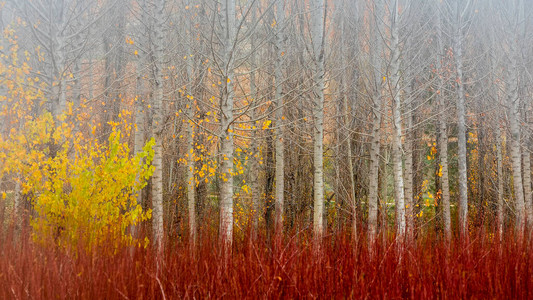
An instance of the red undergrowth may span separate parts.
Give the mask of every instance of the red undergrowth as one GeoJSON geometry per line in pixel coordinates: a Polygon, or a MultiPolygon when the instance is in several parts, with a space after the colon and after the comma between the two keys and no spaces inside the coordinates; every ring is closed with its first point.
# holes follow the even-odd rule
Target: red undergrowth
{"type": "Polygon", "coordinates": [[[168,242],[164,254],[158,257],[151,249],[137,249],[125,248],[112,255],[103,248],[89,252],[81,251],[75,254],[49,247],[38,246],[23,234],[18,239],[4,232],[0,238],[2,245],[0,252],[0,299],[167,299],[200,298],[379,298],[389,299],[400,298],[491,298],[524,299],[533,297],[533,253],[530,241],[517,239],[510,233],[500,242],[484,233],[472,234],[468,243],[455,239],[448,243],[432,235],[419,237],[401,248],[393,242],[385,244],[377,243],[371,253],[363,236],[356,241],[347,234],[338,234],[325,237],[317,250],[310,241],[308,232],[287,234],[279,246],[272,246],[262,235],[252,242],[247,237],[234,242],[231,251],[225,255],[218,245],[216,236],[205,233],[194,248],[184,242],[168,242]]]}

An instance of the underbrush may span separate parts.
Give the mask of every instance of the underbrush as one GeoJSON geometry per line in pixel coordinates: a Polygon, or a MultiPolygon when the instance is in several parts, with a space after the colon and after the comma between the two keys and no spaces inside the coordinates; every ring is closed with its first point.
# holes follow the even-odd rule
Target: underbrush
{"type": "Polygon", "coordinates": [[[262,235],[252,242],[248,237],[234,242],[229,253],[224,254],[215,236],[206,232],[194,247],[182,242],[168,242],[163,255],[159,256],[149,248],[124,248],[112,254],[104,249],[71,253],[52,247],[37,245],[23,232],[16,239],[10,231],[1,235],[0,266],[0,299],[170,299],[193,298],[350,298],[488,298],[525,299],[533,297],[533,252],[529,241],[519,240],[508,234],[500,241],[482,232],[471,235],[468,242],[455,239],[448,243],[432,235],[423,236],[402,247],[392,241],[385,243],[377,243],[371,253],[362,234],[357,240],[343,233],[324,237],[318,249],[311,243],[309,232],[291,233],[286,235],[281,243],[274,246],[262,235]]]}

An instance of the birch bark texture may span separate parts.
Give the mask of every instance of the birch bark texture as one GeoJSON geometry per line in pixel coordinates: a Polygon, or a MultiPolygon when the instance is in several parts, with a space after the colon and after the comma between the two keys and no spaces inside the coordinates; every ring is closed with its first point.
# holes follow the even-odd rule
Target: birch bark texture
{"type": "Polygon", "coordinates": [[[235,0],[222,0],[220,3],[220,36],[222,44],[221,54],[222,62],[222,86],[220,104],[221,118],[220,116],[221,128],[221,155],[220,172],[221,176],[220,193],[220,240],[226,244],[231,244],[233,237],[233,160],[234,145],[233,143],[234,137],[233,132],[234,80],[234,46],[236,38],[235,17],[235,0]]]}
{"type": "Polygon", "coordinates": [[[463,68],[463,41],[464,37],[462,32],[464,24],[463,19],[463,7],[459,4],[460,0],[453,0],[453,31],[452,36],[453,50],[456,72],[455,87],[457,95],[456,101],[457,117],[458,152],[458,161],[459,213],[459,231],[464,237],[468,231],[467,223],[468,207],[468,192],[467,169],[467,156],[466,133],[466,116],[464,83],[463,68]]]}
{"type": "Polygon", "coordinates": [[[164,17],[165,0],[155,0],[154,5],[154,19],[155,23],[153,29],[154,41],[153,63],[154,85],[152,134],[155,140],[154,151],[153,165],[155,169],[152,178],[152,207],[153,244],[159,252],[164,252],[163,243],[164,232],[163,213],[163,148],[162,144],[163,130],[163,99],[164,95],[163,76],[164,33],[165,22],[164,17]]]}
{"type": "Polygon", "coordinates": [[[276,5],[276,37],[275,42],[276,54],[274,70],[275,82],[275,103],[276,107],[275,120],[275,128],[274,132],[275,138],[275,182],[276,186],[275,191],[275,226],[276,234],[280,235],[282,233],[283,225],[284,199],[284,178],[285,170],[284,147],[283,124],[283,113],[284,109],[283,92],[283,64],[284,50],[283,46],[284,42],[284,37],[283,33],[285,24],[285,0],[277,0],[276,5]]]}
{"type": "Polygon", "coordinates": [[[393,161],[394,185],[396,212],[396,230],[397,236],[400,240],[404,237],[406,232],[405,195],[404,187],[403,164],[402,133],[402,121],[401,114],[402,106],[400,80],[401,51],[399,37],[399,23],[398,0],[392,0],[391,27],[391,51],[390,90],[393,101],[393,108],[392,106],[394,131],[393,142],[393,161]]]}
{"type": "Polygon", "coordinates": [[[313,81],[314,87],[313,110],[314,124],[313,145],[314,179],[314,198],[313,227],[314,235],[316,239],[322,238],[324,227],[323,223],[324,207],[324,180],[323,157],[324,117],[324,98],[325,76],[325,59],[324,42],[325,20],[325,5],[324,0],[312,0],[310,3],[310,30],[312,42],[313,58],[313,81]]]}
{"type": "Polygon", "coordinates": [[[371,111],[372,113],[372,124],[370,152],[368,195],[368,233],[369,245],[371,248],[376,239],[378,228],[378,206],[379,184],[379,173],[381,134],[382,110],[382,94],[384,86],[384,80],[382,79],[383,71],[382,49],[383,46],[380,40],[380,33],[383,29],[381,20],[382,16],[383,4],[381,0],[376,0],[373,4],[373,22],[374,27],[371,32],[371,35],[376,44],[373,51],[369,53],[373,68],[373,76],[372,105],[371,111]]]}

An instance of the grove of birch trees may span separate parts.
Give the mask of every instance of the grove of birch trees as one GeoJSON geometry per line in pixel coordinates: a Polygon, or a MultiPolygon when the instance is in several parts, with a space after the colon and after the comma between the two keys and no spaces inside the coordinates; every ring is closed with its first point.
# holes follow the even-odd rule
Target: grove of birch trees
{"type": "MultiPolygon", "coordinates": [[[[215,231],[226,246],[248,234],[280,238],[308,231],[314,241],[341,232],[350,234],[355,242],[366,239],[370,248],[376,240],[411,241],[428,232],[448,241],[457,236],[468,239],[473,228],[482,228],[500,238],[504,233],[529,234],[533,228],[533,202],[531,156],[533,149],[533,6],[526,0],[17,0],[5,0],[0,7],[2,75],[0,79],[0,186],[3,210],[20,226],[29,222],[42,229],[38,219],[45,219],[55,239],[66,234],[66,212],[80,202],[80,197],[95,198],[101,184],[116,185],[103,199],[127,199],[113,215],[127,214],[129,220],[117,231],[149,241],[162,252],[168,239],[187,239],[193,245],[201,236],[215,231]],[[93,170],[127,174],[128,186],[118,186],[122,177],[101,176],[93,193],[77,194],[79,183],[51,179],[60,174],[70,174],[84,149],[96,149],[87,164],[104,157],[110,161],[93,170]],[[34,137],[43,138],[42,142],[31,142],[34,137]]],[[[84,219],[91,223],[108,219],[93,212],[84,219]]],[[[105,201],[90,209],[110,209],[105,201]]],[[[81,223],[68,223],[79,231],[81,223]]],[[[80,170],[78,177],[90,176],[80,170]]]]}

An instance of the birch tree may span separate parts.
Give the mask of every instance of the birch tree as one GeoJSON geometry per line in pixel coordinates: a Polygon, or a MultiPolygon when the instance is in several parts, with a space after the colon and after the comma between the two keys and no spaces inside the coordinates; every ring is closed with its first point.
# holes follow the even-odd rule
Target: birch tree
{"type": "Polygon", "coordinates": [[[276,0],[276,32],[275,45],[276,53],[274,70],[275,82],[275,103],[276,107],[275,118],[275,128],[274,132],[275,138],[275,159],[276,163],[275,172],[276,183],[275,198],[275,209],[276,213],[275,222],[276,234],[281,235],[283,226],[284,194],[284,182],[285,170],[284,147],[283,122],[284,101],[283,100],[283,71],[284,45],[285,9],[284,0],[276,0]]]}
{"type": "Polygon", "coordinates": [[[369,42],[373,42],[371,51],[368,55],[372,66],[371,74],[367,76],[369,79],[369,86],[371,87],[372,115],[372,125],[370,151],[370,157],[368,193],[368,237],[371,248],[376,239],[378,223],[377,217],[378,207],[379,171],[380,155],[381,133],[382,109],[382,94],[384,81],[382,78],[383,74],[382,43],[379,36],[382,26],[381,22],[383,7],[381,0],[377,0],[373,2],[371,7],[373,11],[372,20],[373,27],[369,31],[369,42]]]}
{"type": "Polygon", "coordinates": [[[459,230],[462,235],[466,235],[467,231],[468,199],[467,159],[466,130],[466,113],[465,80],[463,73],[463,48],[464,36],[463,32],[468,24],[467,19],[470,15],[468,13],[473,1],[448,0],[448,20],[451,25],[452,31],[451,35],[452,39],[452,45],[455,68],[455,81],[457,120],[458,152],[458,172],[459,176],[458,183],[459,190],[458,194],[459,212],[459,230]]]}
{"type": "Polygon", "coordinates": [[[313,93],[313,115],[314,123],[313,146],[314,178],[314,204],[313,227],[315,238],[319,238],[323,235],[324,193],[323,147],[324,127],[324,99],[325,77],[325,53],[324,48],[325,38],[324,34],[325,28],[325,7],[324,0],[312,0],[310,3],[310,32],[312,43],[313,67],[313,82],[314,86],[313,93]]]}
{"type": "Polygon", "coordinates": [[[394,180],[395,193],[396,215],[397,234],[399,238],[403,238],[406,232],[405,198],[403,170],[402,127],[402,123],[401,112],[402,106],[400,90],[400,59],[401,53],[399,35],[399,21],[400,16],[398,10],[398,0],[393,0],[391,8],[391,57],[390,84],[389,88],[393,99],[393,108],[392,106],[394,131],[393,144],[393,158],[394,180]]]}
{"type": "Polygon", "coordinates": [[[520,73],[520,63],[521,55],[519,45],[522,34],[521,25],[524,20],[522,14],[523,10],[522,1],[516,0],[512,4],[508,9],[508,13],[509,21],[507,34],[509,37],[507,40],[508,69],[506,78],[507,98],[507,103],[509,110],[508,118],[509,120],[509,127],[511,138],[511,144],[510,151],[512,166],[513,182],[516,212],[516,226],[517,232],[521,233],[524,228],[526,219],[526,214],[522,176],[521,146],[520,115],[521,100],[519,95],[520,73]]]}
{"type": "Polygon", "coordinates": [[[233,153],[234,149],[233,140],[233,132],[234,82],[235,78],[234,73],[234,48],[236,40],[235,13],[235,0],[222,0],[220,3],[220,28],[221,51],[219,64],[221,73],[222,85],[220,104],[221,118],[220,116],[221,128],[221,157],[220,170],[221,174],[220,195],[220,232],[221,240],[227,243],[231,243],[233,236],[233,153]]]}
{"type": "Polygon", "coordinates": [[[152,70],[154,79],[153,103],[153,121],[152,134],[155,140],[154,151],[153,165],[155,169],[152,178],[152,206],[153,242],[156,248],[159,252],[163,251],[164,224],[163,217],[163,148],[162,141],[164,125],[163,114],[163,100],[164,96],[163,75],[163,63],[164,45],[165,39],[164,35],[165,17],[164,11],[165,5],[165,0],[154,0],[154,14],[153,41],[154,45],[152,70]]]}

